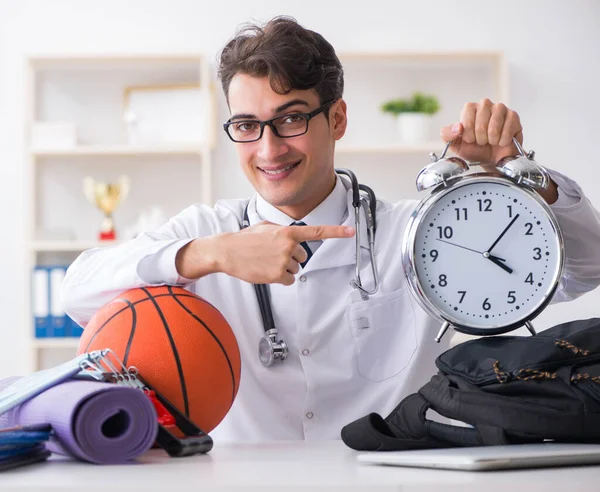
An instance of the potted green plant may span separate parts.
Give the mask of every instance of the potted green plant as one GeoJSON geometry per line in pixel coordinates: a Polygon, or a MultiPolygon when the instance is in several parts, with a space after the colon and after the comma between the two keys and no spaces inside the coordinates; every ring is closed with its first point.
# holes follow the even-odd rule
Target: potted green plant
{"type": "Polygon", "coordinates": [[[402,140],[406,143],[411,143],[427,141],[430,136],[431,117],[439,111],[440,105],[437,98],[433,95],[425,94],[420,92],[416,92],[409,98],[399,98],[390,100],[382,104],[381,109],[384,113],[390,113],[396,118],[398,127],[402,140]]]}

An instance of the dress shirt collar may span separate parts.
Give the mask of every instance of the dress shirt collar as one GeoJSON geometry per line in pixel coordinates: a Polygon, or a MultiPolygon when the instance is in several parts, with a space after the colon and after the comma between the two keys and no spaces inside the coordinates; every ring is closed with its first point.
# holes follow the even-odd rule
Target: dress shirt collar
{"type": "MultiPolygon", "coordinates": [[[[340,177],[336,173],[336,181],[335,186],[331,193],[314,209],[301,219],[306,225],[341,225],[347,212],[347,191],[340,177]]],[[[295,220],[266,201],[258,194],[256,196],[256,210],[259,220],[263,220],[282,225],[289,225],[295,220]]]]}

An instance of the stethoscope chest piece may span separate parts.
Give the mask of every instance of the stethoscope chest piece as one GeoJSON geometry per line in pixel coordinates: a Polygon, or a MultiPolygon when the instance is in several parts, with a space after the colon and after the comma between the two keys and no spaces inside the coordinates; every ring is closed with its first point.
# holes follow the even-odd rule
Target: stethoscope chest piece
{"type": "Polygon", "coordinates": [[[259,357],[262,364],[266,367],[268,367],[272,365],[275,360],[286,360],[288,353],[288,348],[286,343],[282,340],[277,341],[277,329],[269,329],[261,339],[259,343],[259,357]]]}

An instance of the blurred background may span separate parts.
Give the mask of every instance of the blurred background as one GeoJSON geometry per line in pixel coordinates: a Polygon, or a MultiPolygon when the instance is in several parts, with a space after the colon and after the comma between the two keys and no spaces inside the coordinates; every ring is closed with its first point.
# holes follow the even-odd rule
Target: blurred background
{"type": "MultiPolygon", "coordinates": [[[[392,201],[420,197],[413,184],[417,172],[429,162],[428,152],[443,150],[438,128],[458,120],[463,103],[487,98],[505,103],[521,115],[527,149],[535,149],[537,161],[577,180],[595,206],[600,208],[600,170],[596,161],[596,138],[600,133],[598,87],[600,76],[600,3],[593,0],[413,1],[327,2],[312,0],[286,4],[273,0],[211,2],[186,0],[0,0],[0,350],[0,377],[23,374],[73,357],[79,331],[63,314],[55,292],[69,263],[83,250],[97,245],[104,215],[98,204],[113,208],[105,196],[120,190],[122,199],[113,213],[117,242],[164,221],[193,202],[248,197],[252,192],[238,165],[234,148],[220,127],[229,116],[216,75],[216,56],[244,21],[264,22],[277,15],[291,15],[306,27],[319,32],[334,45],[345,67],[349,128],[337,151],[336,167],[349,167],[380,196],[392,201]]],[[[540,331],[562,321],[599,315],[600,289],[569,303],[550,307],[533,323],[540,331]]]]}

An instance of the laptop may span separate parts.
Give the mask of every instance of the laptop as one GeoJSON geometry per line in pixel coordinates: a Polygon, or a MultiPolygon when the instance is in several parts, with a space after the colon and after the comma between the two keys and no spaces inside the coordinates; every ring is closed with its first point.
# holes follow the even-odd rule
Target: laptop
{"type": "Polygon", "coordinates": [[[477,471],[522,468],[530,468],[600,464],[600,445],[592,444],[571,444],[547,442],[536,444],[520,444],[501,446],[488,446],[400,451],[383,451],[362,453],[357,456],[358,462],[364,464],[443,469],[477,471]]]}

